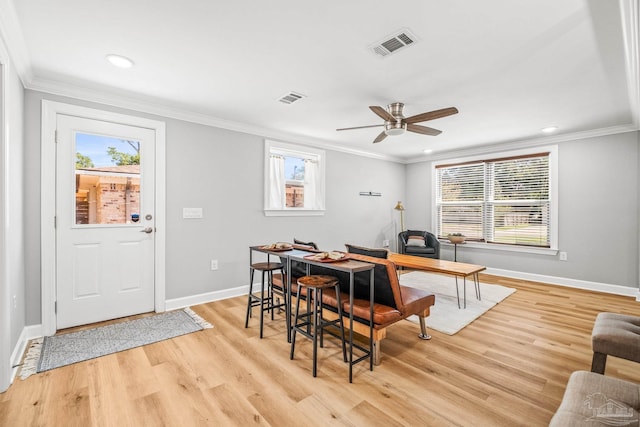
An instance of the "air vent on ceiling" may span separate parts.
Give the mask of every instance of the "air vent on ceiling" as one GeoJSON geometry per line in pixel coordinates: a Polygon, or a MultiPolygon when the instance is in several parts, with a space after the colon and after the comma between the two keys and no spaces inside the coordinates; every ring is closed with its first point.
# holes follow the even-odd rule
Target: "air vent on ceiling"
{"type": "Polygon", "coordinates": [[[306,96],[296,92],[291,91],[285,94],[278,99],[278,101],[279,101],[286,104],[291,104],[302,99],[306,97],[306,96]]]}
{"type": "Polygon", "coordinates": [[[418,41],[417,37],[411,33],[408,29],[402,29],[378,42],[370,46],[370,49],[379,56],[385,57],[406,47],[418,41]]]}

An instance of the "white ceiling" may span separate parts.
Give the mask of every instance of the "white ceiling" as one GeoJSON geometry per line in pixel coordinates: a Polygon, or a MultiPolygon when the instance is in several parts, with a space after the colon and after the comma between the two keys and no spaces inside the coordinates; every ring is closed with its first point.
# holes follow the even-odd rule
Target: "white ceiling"
{"type": "Polygon", "coordinates": [[[541,127],[559,126],[558,136],[638,129],[638,0],[414,0],[397,2],[362,0],[309,2],[294,0],[250,1],[172,0],[0,0],[1,34],[7,43],[26,87],[111,103],[288,140],[331,145],[402,161],[424,158],[423,149],[433,149],[437,153],[483,145],[542,138],[541,127]],[[383,123],[368,107],[397,101],[404,102],[406,116],[451,106],[458,107],[459,114],[421,124],[444,131],[436,137],[406,133],[372,145],[381,128],[336,132],[336,128],[383,123]],[[418,42],[385,58],[374,55],[368,46],[405,27],[418,37],[418,42]],[[110,53],[122,54],[136,61],[133,69],[116,69],[104,59],[110,53]],[[280,104],[277,99],[292,90],[308,97],[291,105],[280,104]]]}

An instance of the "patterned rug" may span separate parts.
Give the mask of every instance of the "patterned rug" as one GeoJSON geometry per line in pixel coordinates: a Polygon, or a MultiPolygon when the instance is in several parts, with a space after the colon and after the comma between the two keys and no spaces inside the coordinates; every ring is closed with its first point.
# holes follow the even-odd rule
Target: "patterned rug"
{"type": "MultiPolygon", "coordinates": [[[[474,282],[471,278],[467,278],[467,289],[466,308],[458,308],[455,280],[453,276],[443,275],[417,271],[400,275],[400,284],[429,291],[435,295],[435,303],[430,311],[430,315],[426,320],[427,327],[449,335],[453,335],[478,318],[516,291],[515,289],[493,284],[480,283],[480,292],[481,300],[476,299],[474,282]]],[[[460,306],[464,307],[463,279],[458,279],[458,283],[460,295],[460,306]]],[[[409,321],[419,322],[418,316],[408,317],[409,321]]]]}
{"type": "Polygon", "coordinates": [[[33,374],[145,345],[213,327],[190,309],[186,308],[128,321],[75,332],[51,336],[33,340],[25,358],[21,371],[20,376],[23,380],[33,374]]]}

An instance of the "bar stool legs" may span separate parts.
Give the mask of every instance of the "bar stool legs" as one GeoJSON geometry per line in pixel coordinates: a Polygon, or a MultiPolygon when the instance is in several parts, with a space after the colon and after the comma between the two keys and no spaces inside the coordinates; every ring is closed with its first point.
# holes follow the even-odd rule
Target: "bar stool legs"
{"type": "Polygon", "coordinates": [[[296,297],[296,305],[294,321],[292,327],[290,359],[294,358],[296,338],[296,333],[300,333],[313,341],[313,351],[312,355],[313,363],[312,373],[315,378],[317,375],[317,357],[318,335],[320,339],[320,347],[323,347],[323,337],[326,326],[334,325],[339,327],[344,362],[347,362],[346,342],[342,317],[342,309],[341,305],[339,283],[335,277],[322,275],[316,275],[312,276],[304,276],[297,281],[298,287],[296,297]],[[335,289],[338,311],[338,319],[331,321],[324,319],[322,315],[322,306],[323,290],[332,287],[335,289]],[[299,314],[300,309],[301,289],[306,287],[307,313],[299,314]],[[309,304],[313,305],[312,309],[309,304]]]}
{"type": "Polygon", "coordinates": [[[250,286],[248,295],[247,308],[245,323],[245,328],[248,328],[249,318],[252,317],[252,307],[260,307],[260,338],[263,338],[264,311],[270,311],[272,321],[274,318],[274,309],[286,308],[287,304],[287,296],[285,290],[277,291],[282,297],[284,301],[276,303],[274,298],[273,271],[280,270],[284,278],[283,266],[281,263],[267,262],[261,262],[250,265],[250,286]],[[253,284],[254,274],[256,270],[261,271],[262,275],[260,296],[253,295],[253,284]],[[265,299],[265,283],[267,288],[267,296],[265,299]]]}

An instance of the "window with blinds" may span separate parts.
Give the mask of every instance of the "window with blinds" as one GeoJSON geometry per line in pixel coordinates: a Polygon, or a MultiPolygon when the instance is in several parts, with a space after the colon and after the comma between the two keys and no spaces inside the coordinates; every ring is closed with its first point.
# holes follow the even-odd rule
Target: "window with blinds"
{"type": "Polygon", "coordinates": [[[550,247],[550,176],[549,153],[538,153],[529,155],[436,166],[436,201],[437,233],[439,237],[445,237],[451,233],[461,233],[470,241],[528,246],[550,247]]]}

